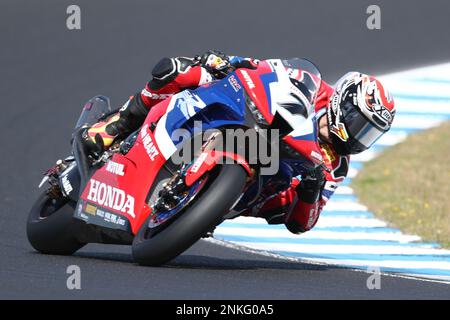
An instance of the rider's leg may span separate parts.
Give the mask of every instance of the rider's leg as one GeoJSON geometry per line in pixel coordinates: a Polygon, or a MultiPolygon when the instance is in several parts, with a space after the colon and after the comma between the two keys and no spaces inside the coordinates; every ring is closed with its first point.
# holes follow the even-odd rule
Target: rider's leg
{"type": "Polygon", "coordinates": [[[169,99],[164,100],[153,106],[151,108],[148,115],[148,121],[156,123],[166,112],[169,105],[172,100],[172,98],[167,98],[169,99]]]}
{"type": "Polygon", "coordinates": [[[111,146],[115,139],[123,137],[137,129],[143,122],[148,112],[148,109],[142,101],[139,93],[130,98],[118,112],[111,115],[104,120],[97,123],[86,129],[83,134],[84,142],[89,152],[102,152],[111,146]]]}
{"type": "Polygon", "coordinates": [[[244,211],[241,215],[246,216],[251,216],[260,218],[264,218],[270,224],[281,224],[285,222],[286,217],[292,210],[294,205],[296,204],[297,198],[295,189],[299,182],[295,177],[292,182],[290,187],[284,191],[279,193],[265,202],[261,208],[250,208],[244,211]]]}
{"type": "Polygon", "coordinates": [[[299,197],[299,187],[300,182],[296,177],[292,181],[291,186],[286,190],[278,194],[274,197],[265,202],[261,209],[257,210],[247,210],[243,215],[265,218],[269,224],[280,224],[284,223],[289,231],[296,234],[302,233],[312,229],[317,222],[322,209],[324,205],[323,201],[319,199],[304,199],[305,197],[299,197]]]}

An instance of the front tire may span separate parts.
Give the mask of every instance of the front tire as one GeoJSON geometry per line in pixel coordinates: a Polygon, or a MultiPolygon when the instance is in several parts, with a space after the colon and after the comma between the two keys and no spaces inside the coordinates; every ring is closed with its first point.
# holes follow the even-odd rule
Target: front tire
{"type": "Polygon", "coordinates": [[[47,192],[43,192],[35,202],[29,214],[27,224],[27,236],[29,241],[33,248],[42,253],[48,254],[67,255],[71,255],[85,245],[77,240],[75,236],[75,228],[78,222],[73,217],[76,202],[62,198],[60,199],[53,199],[48,196],[47,192]]]}
{"type": "Polygon", "coordinates": [[[216,177],[206,189],[184,212],[160,232],[149,238],[144,237],[148,230],[148,226],[147,221],[143,224],[134,239],[132,249],[133,257],[135,261],[142,265],[153,266],[157,266],[165,263],[171,260],[186,250],[190,247],[212,228],[221,222],[222,217],[228,212],[241,195],[245,185],[247,176],[246,171],[239,165],[233,164],[221,166],[216,177]]]}

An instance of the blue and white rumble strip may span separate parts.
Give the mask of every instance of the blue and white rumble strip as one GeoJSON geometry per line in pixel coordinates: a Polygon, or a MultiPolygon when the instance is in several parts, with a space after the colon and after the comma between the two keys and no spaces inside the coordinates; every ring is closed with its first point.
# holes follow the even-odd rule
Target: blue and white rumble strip
{"type": "Polygon", "coordinates": [[[269,225],[262,219],[243,217],[225,221],[214,231],[214,237],[244,247],[301,259],[301,260],[362,269],[377,267],[383,272],[393,273],[416,277],[450,282],[450,250],[440,249],[437,243],[423,243],[419,236],[402,234],[399,230],[388,227],[386,222],[379,220],[353,195],[353,190],[347,185],[361,168],[364,162],[373,159],[380,151],[405,139],[409,133],[430,128],[450,119],[450,63],[381,76],[381,80],[392,93],[396,102],[397,114],[392,129],[369,150],[352,158],[348,177],[338,189],[326,206],[315,228],[300,236],[291,234],[283,225],[269,225]]]}

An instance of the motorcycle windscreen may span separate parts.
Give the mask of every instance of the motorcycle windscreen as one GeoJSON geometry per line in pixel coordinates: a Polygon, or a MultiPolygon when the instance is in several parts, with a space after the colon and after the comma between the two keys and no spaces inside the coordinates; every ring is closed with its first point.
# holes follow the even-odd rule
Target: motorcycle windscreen
{"type": "Polygon", "coordinates": [[[96,96],[91,99],[85,104],[78,120],[76,124],[75,129],[77,129],[85,125],[90,126],[96,123],[98,119],[107,114],[111,112],[110,102],[108,98],[104,96],[96,96]]]}
{"type": "Polygon", "coordinates": [[[292,58],[290,59],[282,60],[284,67],[288,69],[291,74],[291,82],[293,77],[299,80],[293,83],[303,94],[307,99],[312,106],[314,103],[321,85],[321,74],[318,68],[310,61],[306,59],[300,58],[292,58]]]}

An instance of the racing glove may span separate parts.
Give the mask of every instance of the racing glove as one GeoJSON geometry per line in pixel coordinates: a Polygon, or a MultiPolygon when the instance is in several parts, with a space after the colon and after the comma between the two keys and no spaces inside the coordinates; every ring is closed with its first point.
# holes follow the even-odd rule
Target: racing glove
{"type": "Polygon", "coordinates": [[[200,56],[195,57],[205,69],[215,77],[219,79],[225,77],[230,70],[231,65],[229,59],[225,54],[220,51],[216,50],[210,50],[200,56]]]}
{"type": "Polygon", "coordinates": [[[297,194],[299,199],[307,203],[312,204],[316,203],[318,201],[325,184],[325,174],[323,168],[320,166],[314,169],[310,170],[303,175],[301,180],[299,184],[296,188],[297,194]]]}
{"type": "Polygon", "coordinates": [[[321,209],[320,196],[325,184],[325,175],[323,167],[318,167],[305,173],[295,190],[297,194],[298,200],[295,205],[291,214],[287,215],[285,223],[287,229],[296,235],[310,230],[317,222],[321,209]]]}

